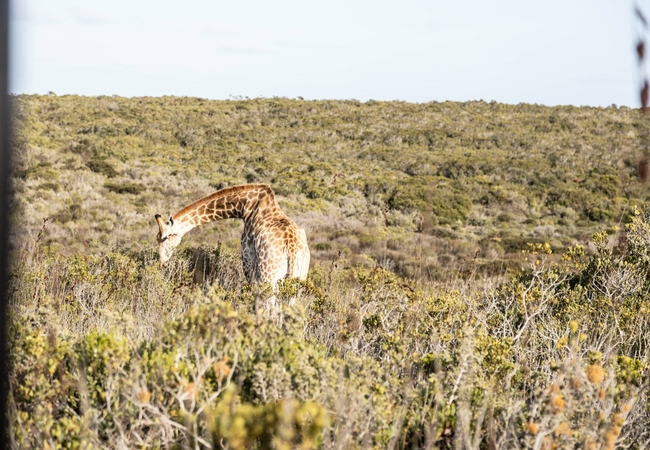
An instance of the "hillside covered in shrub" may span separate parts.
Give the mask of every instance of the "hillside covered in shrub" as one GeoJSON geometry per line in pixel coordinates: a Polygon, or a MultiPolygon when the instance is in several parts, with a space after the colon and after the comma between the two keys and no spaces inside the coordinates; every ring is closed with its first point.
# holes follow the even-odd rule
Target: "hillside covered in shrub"
{"type": "MultiPolygon", "coordinates": [[[[638,141],[643,132],[637,111],[626,108],[553,107],[476,102],[411,104],[402,102],[310,101],[279,99],[220,101],[172,97],[154,98],[19,96],[15,99],[17,166],[15,178],[17,232],[35,233],[46,216],[55,218],[44,240],[61,250],[97,249],[109,245],[146,246],[154,242],[154,214],[171,214],[184,205],[222,187],[249,182],[271,183],[288,213],[307,229],[315,260],[330,261],[339,253],[357,263],[381,260],[404,275],[434,278],[446,278],[445,267],[457,267],[463,259],[481,249],[476,261],[490,272],[502,272],[529,242],[548,242],[558,251],[586,241],[592,233],[625,222],[633,206],[645,207],[648,191],[637,182],[638,141]]],[[[194,230],[194,244],[222,242],[236,249],[241,227],[240,223],[226,223],[194,230]]]]}

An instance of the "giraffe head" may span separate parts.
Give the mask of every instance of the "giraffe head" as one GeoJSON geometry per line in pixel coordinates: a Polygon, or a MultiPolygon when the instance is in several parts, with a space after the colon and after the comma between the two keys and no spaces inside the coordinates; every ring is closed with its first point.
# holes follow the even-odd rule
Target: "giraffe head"
{"type": "Polygon", "coordinates": [[[157,241],[159,245],[159,261],[160,267],[164,267],[172,255],[174,249],[180,244],[182,236],[178,227],[170,215],[169,221],[165,223],[160,215],[156,213],[155,218],[159,226],[159,232],[157,235],[157,241]]]}

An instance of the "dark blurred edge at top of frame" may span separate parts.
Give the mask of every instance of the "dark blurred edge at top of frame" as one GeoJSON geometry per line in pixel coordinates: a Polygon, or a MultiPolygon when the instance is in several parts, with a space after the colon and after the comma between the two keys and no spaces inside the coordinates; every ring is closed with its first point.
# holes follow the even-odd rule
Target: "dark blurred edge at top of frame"
{"type": "Polygon", "coordinates": [[[10,112],[9,83],[9,18],[10,0],[0,0],[0,379],[1,383],[0,390],[0,447],[9,449],[8,420],[8,362],[9,348],[7,332],[7,279],[9,227],[9,206],[10,202],[9,181],[11,157],[10,150],[11,116],[10,112]]]}

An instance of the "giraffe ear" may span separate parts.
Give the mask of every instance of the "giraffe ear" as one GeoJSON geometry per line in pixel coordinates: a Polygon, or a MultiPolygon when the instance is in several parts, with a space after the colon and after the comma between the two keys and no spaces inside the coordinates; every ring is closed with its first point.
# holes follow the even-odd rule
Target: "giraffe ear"
{"type": "Polygon", "coordinates": [[[160,232],[163,233],[165,228],[166,228],[166,224],[164,222],[162,218],[159,214],[157,214],[154,216],[159,226],[160,232]]]}

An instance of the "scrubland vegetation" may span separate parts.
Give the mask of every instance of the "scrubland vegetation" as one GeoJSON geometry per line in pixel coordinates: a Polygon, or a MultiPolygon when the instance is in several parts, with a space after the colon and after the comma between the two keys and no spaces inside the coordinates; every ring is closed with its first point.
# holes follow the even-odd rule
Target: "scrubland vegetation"
{"type": "Polygon", "coordinates": [[[220,101],[180,98],[152,98],[16,96],[16,154],[11,312],[12,361],[9,412],[13,448],[562,448],[644,448],[650,446],[650,404],[647,375],[650,332],[650,219],[644,214],[648,189],[636,181],[639,136],[647,132],[636,111],[624,108],[550,107],[477,102],[413,104],[397,102],[311,101],[280,99],[220,101]],[[307,230],[313,259],[309,280],[283,282],[278,295],[285,306],[280,316],[272,321],[256,311],[269,290],[245,284],[238,249],[241,224],[229,221],[199,228],[184,238],[183,247],[165,270],[156,266],[154,213],[168,214],[218,188],[246,182],[270,182],[286,212],[307,230]]]}

